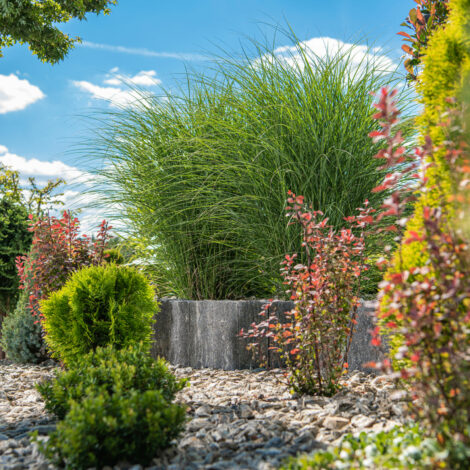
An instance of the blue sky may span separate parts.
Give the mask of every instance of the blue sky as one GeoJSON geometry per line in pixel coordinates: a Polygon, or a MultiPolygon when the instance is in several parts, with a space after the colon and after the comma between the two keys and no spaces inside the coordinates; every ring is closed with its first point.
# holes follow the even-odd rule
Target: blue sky
{"type": "MultiPolygon", "coordinates": [[[[187,66],[203,69],[209,65],[203,56],[209,56],[222,47],[227,50],[237,52],[248,36],[261,41],[264,35],[272,39],[273,31],[268,25],[290,26],[301,41],[328,37],[342,42],[361,41],[383,47],[390,58],[396,61],[401,57],[400,24],[414,5],[413,0],[338,0],[334,2],[321,0],[183,0],[169,2],[151,0],[120,0],[109,16],[90,16],[86,22],[73,21],[63,27],[68,34],[81,36],[85,44],[74,49],[64,61],[54,66],[41,63],[24,45],[4,50],[4,57],[0,59],[0,161],[19,169],[24,176],[38,176],[40,180],[64,175],[69,181],[80,177],[85,165],[72,149],[86,141],[86,131],[90,124],[86,117],[98,109],[107,109],[111,104],[103,98],[109,98],[122,105],[133,99],[119,81],[120,77],[158,93],[159,84],[171,90],[175,77],[181,76],[187,66]]],[[[74,206],[79,199],[75,189],[68,189],[67,204],[74,206]]]]}

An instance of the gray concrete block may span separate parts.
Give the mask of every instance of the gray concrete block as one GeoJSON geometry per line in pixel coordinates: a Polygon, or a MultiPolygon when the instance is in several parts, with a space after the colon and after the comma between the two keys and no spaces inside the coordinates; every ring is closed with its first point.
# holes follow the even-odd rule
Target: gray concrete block
{"type": "MultiPolygon", "coordinates": [[[[218,368],[228,370],[254,368],[259,366],[250,352],[246,350],[247,340],[237,336],[241,329],[248,330],[253,322],[259,322],[261,318],[259,314],[266,301],[258,300],[228,301],[196,301],[165,299],[160,302],[160,311],[157,316],[156,320],[152,353],[154,357],[163,356],[171,363],[196,368],[218,368]]],[[[370,331],[375,327],[372,316],[376,303],[364,300],[358,312],[358,321],[352,341],[348,360],[350,370],[362,369],[365,362],[382,360],[383,356],[379,350],[370,344],[370,331]]],[[[292,302],[276,301],[272,305],[268,314],[274,314],[283,321],[285,317],[284,313],[293,307],[292,302]]],[[[275,353],[269,351],[270,342],[266,338],[260,346],[268,355],[268,365],[274,367],[281,365],[275,353]]]]}

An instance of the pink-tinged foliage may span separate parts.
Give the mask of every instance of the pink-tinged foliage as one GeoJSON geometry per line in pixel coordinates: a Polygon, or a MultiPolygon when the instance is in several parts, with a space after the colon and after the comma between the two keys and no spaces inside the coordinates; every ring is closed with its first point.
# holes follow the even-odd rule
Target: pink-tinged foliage
{"type": "MultiPolygon", "coordinates": [[[[313,210],[304,202],[304,198],[289,192],[287,211],[290,223],[300,225],[302,253],[286,255],[282,265],[281,273],[288,288],[287,292],[294,303],[294,309],[285,313],[286,321],[282,322],[274,315],[257,324],[253,323],[251,329],[240,334],[251,341],[250,348],[257,352],[264,338],[270,338],[273,345],[270,349],[278,354],[289,370],[288,378],[291,389],[303,393],[332,395],[339,387],[338,380],[348,367],[347,356],[356,319],[360,275],[368,269],[364,257],[365,246],[364,229],[372,219],[373,209],[369,208],[367,201],[357,216],[346,218],[350,227],[338,231],[329,225],[322,212],[313,210]]],[[[261,314],[266,316],[270,303],[261,314]]]]}
{"type": "Polygon", "coordinates": [[[31,217],[30,230],[33,234],[32,248],[29,254],[17,258],[17,267],[20,278],[20,289],[28,289],[29,299],[29,307],[34,315],[40,316],[39,309],[39,302],[50,294],[63,286],[70,274],[82,267],[101,264],[106,256],[104,252],[106,245],[110,238],[109,232],[111,228],[106,221],[102,222],[98,233],[94,241],[86,235],[81,235],[79,220],[68,211],[64,211],[61,218],[47,216],[35,220],[31,217]]]}
{"type": "MultiPolygon", "coordinates": [[[[452,171],[457,191],[451,198],[454,208],[454,214],[447,213],[440,207],[424,207],[418,203],[416,210],[422,211],[423,228],[418,231],[406,231],[402,244],[419,242],[430,258],[424,265],[387,273],[381,285],[381,296],[386,298],[378,312],[378,316],[392,334],[399,334],[404,340],[396,358],[400,360],[401,368],[396,374],[405,381],[411,393],[413,413],[426,422],[442,444],[454,444],[460,442],[470,446],[470,306],[470,254],[468,240],[463,234],[462,226],[470,200],[467,186],[470,169],[469,156],[458,125],[459,115],[450,113],[447,121],[442,124],[448,130],[448,139],[441,148],[434,148],[432,140],[426,137],[424,146],[416,150],[410,164],[385,181],[377,190],[393,191],[391,195],[385,202],[381,212],[376,215],[376,221],[391,213],[398,216],[406,224],[405,210],[411,196],[401,187],[400,182],[405,173],[412,171],[415,177],[415,194],[430,189],[425,170],[433,164],[436,152],[444,155],[452,171]]],[[[384,166],[392,165],[406,154],[399,133],[394,133],[393,127],[397,122],[398,116],[394,101],[394,92],[382,90],[377,107],[379,111],[376,116],[382,126],[382,130],[370,136],[374,139],[385,139],[388,149],[376,157],[384,159],[384,166]]],[[[379,328],[374,333],[374,344],[380,345],[379,328]]],[[[391,372],[391,366],[388,362],[376,365],[391,372]]],[[[381,262],[382,267],[388,267],[388,260],[384,258],[381,262]]],[[[394,256],[400,261],[400,250],[394,256]]]]}

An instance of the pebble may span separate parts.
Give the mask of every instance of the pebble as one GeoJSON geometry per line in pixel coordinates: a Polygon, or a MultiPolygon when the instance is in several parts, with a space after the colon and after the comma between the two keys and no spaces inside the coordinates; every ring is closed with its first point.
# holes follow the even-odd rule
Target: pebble
{"type": "MultiPolygon", "coordinates": [[[[177,377],[188,377],[191,385],[177,394],[177,400],[188,408],[188,421],[184,432],[174,445],[157,456],[145,470],[220,469],[244,469],[271,470],[279,467],[286,458],[325,447],[347,433],[376,432],[388,429],[404,421],[405,396],[395,389],[391,378],[355,372],[341,380],[344,388],[333,397],[299,396],[290,393],[285,381],[284,371],[277,369],[267,371],[262,369],[230,371],[171,367],[177,377]]],[[[55,365],[19,365],[3,360],[0,365],[0,469],[5,470],[55,470],[54,466],[45,460],[28,437],[29,432],[37,430],[42,440],[55,429],[54,419],[45,412],[43,402],[33,386],[39,381],[52,376],[55,365]]],[[[144,470],[140,464],[131,463],[106,468],[103,470],[144,470]]]]}

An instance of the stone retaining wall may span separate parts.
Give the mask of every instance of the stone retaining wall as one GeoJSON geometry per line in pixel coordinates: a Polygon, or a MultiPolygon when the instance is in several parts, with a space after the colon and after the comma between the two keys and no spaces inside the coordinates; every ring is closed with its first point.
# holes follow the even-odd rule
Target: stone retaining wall
{"type": "MultiPolygon", "coordinates": [[[[229,370],[255,368],[260,366],[246,349],[247,340],[241,339],[237,336],[241,329],[249,330],[251,323],[260,321],[259,314],[266,300],[218,301],[162,300],[156,320],[152,355],[164,357],[172,364],[196,368],[215,368],[229,370]]],[[[374,327],[372,316],[376,303],[372,301],[363,301],[358,314],[358,323],[353,337],[348,360],[350,370],[363,369],[363,363],[381,360],[383,356],[377,349],[370,344],[370,332],[374,327]]],[[[274,313],[279,317],[292,308],[292,302],[276,301],[272,306],[269,313],[274,313]]],[[[270,366],[277,366],[276,360],[273,354],[269,353],[270,366]]],[[[268,353],[269,341],[264,339],[263,349],[268,353]]]]}

